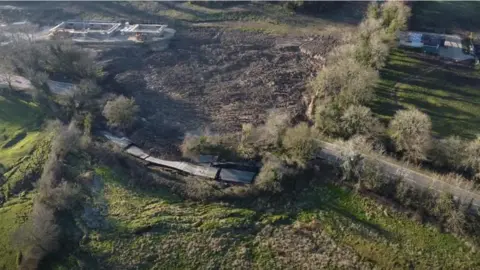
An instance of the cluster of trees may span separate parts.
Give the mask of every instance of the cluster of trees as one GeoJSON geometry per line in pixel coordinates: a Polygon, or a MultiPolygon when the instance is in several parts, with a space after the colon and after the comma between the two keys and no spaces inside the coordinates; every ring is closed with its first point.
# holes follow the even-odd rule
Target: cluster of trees
{"type": "MultiPolygon", "coordinates": [[[[24,77],[30,81],[34,89],[32,95],[36,102],[52,115],[66,122],[75,117],[89,115],[90,127],[92,122],[99,113],[97,100],[103,92],[97,82],[101,79],[103,73],[101,68],[95,62],[95,55],[90,52],[68,42],[39,40],[35,37],[39,30],[37,26],[30,24],[13,27],[1,33],[9,43],[0,47],[0,53],[2,57],[0,61],[0,71],[9,86],[5,95],[16,93],[12,84],[15,74],[24,77]],[[54,95],[46,82],[51,78],[75,84],[74,91],[67,95],[54,95]]],[[[138,109],[133,98],[129,99],[123,96],[119,96],[108,101],[103,109],[103,113],[109,126],[123,130],[127,130],[134,123],[138,109]]]]}
{"type": "Polygon", "coordinates": [[[372,140],[383,140],[390,135],[396,146],[396,150],[403,153],[405,158],[417,162],[422,159],[429,140],[422,137],[430,134],[431,125],[427,116],[416,110],[401,111],[396,114],[388,129],[376,118],[367,106],[374,97],[374,88],[379,78],[378,70],[385,65],[390,49],[394,44],[396,32],[405,28],[410,14],[409,8],[401,2],[389,1],[381,5],[377,3],[370,4],[366,18],[359,26],[355,34],[350,37],[349,42],[335,49],[328,55],[326,65],[310,83],[312,94],[311,101],[307,109],[307,116],[314,120],[315,126],[320,132],[329,136],[347,139],[360,135],[372,140]],[[414,121],[409,121],[411,116],[414,121]]]}
{"type": "Polygon", "coordinates": [[[55,122],[49,125],[49,129],[57,134],[54,139],[51,146],[51,151],[43,169],[42,175],[37,182],[37,196],[35,197],[32,211],[26,222],[22,224],[13,236],[13,240],[18,249],[22,251],[22,255],[19,267],[22,269],[36,269],[43,258],[47,255],[55,251],[60,247],[62,228],[59,224],[59,217],[77,206],[81,194],[79,185],[75,181],[75,179],[68,178],[67,170],[65,168],[65,160],[70,151],[74,151],[80,139],[80,132],[74,125],[64,126],[60,122],[55,122]]]}
{"type": "MultiPolygon", "coordinates": [[[[37,269],[39,264],[45,256],[58,250],[65,240],[65,229],[64,220],[71,220],[71,215],[79,206],[79,198],[84,195],[78,181],[77,170],[71,170],[68,164],[69,153],[77,151],[78,146],[88,146],[95,119],[104,116],[108,125],[123,131],[129,128],[134,123],[138,109],[133,98],[129,99],[123,96],[115,96],[103,102],[101,88],[98,83],[102,76],[102,70],[95,62],[95,54],[67,42],[55,41],[37,40],[35,34],[38,30],[34,25],[28,25],[0,33],[11,43],[1,46],[0,73],[4,76],[9,87],[1,93],[6,97],[18,94],[12,83],[14,75],[22,76],[30,81],[33,87],[31,94],[34,101],[52,118],[60,119],[47,126],[46,131],[56,134],[52,140],[50,153],[39,166],[39,175],[28,181],[35,182],[37,192],[31,213],[13,236],[13,242],[21,252],[20,269],[37,269]],[[71,93],[58,95],[52,92],[47,83],[49,79],[71,83],[75,85],[71,93]],[[66,126],[61,123],[76,123],[66,126]]],[[[32,177],[24,174],[23,178],[32,177]]]]}
{"type": "Polygon", "coordinates": [[[428,115],[416,109],[399,110],[393,117],[388,126],[384,126],[373,114],[367,106],[374,96],[373,89],[378,79],[378,70],[384,66],[390,50],[394,44],[396,32],[405,28],[410,14],[410,9],[404,3],[397,1],[389,1],[383,4],[374,3],[370,4],[366,17],[347,43],[335,49],[328,55],[326,65],[310,83],[312,98],[306,113],[313,120],[318,131],[329,136],[349,139],[359,135],[373,142],[381,142],[387,145],[393,144],[395,151],[405,159],[415,164],[431,160],[435,166],[451,169],[463,172],[467,171],[473,176],[480,177],[480,165],[479,160],[480,140],[465,141],[457,137],[452,137],[444,139],[432,139],[432,124],[428,115]]]}
{"type": "Polygon", "coordinates": [[[389,1],[383,4],[374,3],[370,4],[366,17],[347,43],[335,49],[328,55],[326,65],[310,83],[312,94],[311,102],[307,109],[307,116],[314,120],[315,126],[320,132],[329,136],[348,139],[354,136],[361,135],[372,140],[392,140],[396,151],[406,159],[417,164],[425,160],[430,156],[437,164],[456,168],[467,167],[474,170],[478,173],[478,161],[473,157],[464,157],[454,156],[451,148],[458,150],[463,147],[461,153],[475,153],[477,141],[468,142],[468,149],[454,142],[459,139],[440,140],[432,151],[431,121],[427,115],[416,109],[401,110],[395,114],[388,127],[384,126],[366,106],[370,103],[374,96],[374,87],[378,80],[378,70],[384,66],[390,49],[394,44],[396,32],[405,28],[410,14],[409,7],[398,1],[389,1]],[[451,159],[456,159],[453,166],[451,159]]]}
{"type": "MultiPolygon", "coordinates": [[[[374,96],[373,89],[378,79],[378,69],[384,66],[390,50],[395,39],[396,32],[405,28],[410,12],[409,8],[401,2],[389,1],[381,5],[373,2],[369,7],[369,12],[354,34],[350,36],[345,44],[334,49],[327,57],[326,65],[310,83],[311,92],[311,100],[306,113],[311,120],[315,115],[315,108],[321,106],[342,111],[352,105],[364,105],[369,103],[374,96]]],[[[322,121],[322,117],[314,117],[318,121],[322,121]]]]}

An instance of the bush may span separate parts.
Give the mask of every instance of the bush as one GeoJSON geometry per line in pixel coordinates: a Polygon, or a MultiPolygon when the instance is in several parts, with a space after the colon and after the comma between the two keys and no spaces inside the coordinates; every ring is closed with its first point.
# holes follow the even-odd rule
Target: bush
{"type": "Polygon", "coordinates": [[[285,178],[292,173],[292,172],[283,161],[273,156],[270,156],[264,160],[263,165],[259,173],[255,179],[254,185],[260,190],[265,192],[274,193],[279,193],[283,190],[282,183],[285,178]]]}
{"type": "Polygon", "coordinates": [[[296,126],[292,128],[287,129],[282,139],[282,146],[284,153],[285,158],[288,163],[295,164],[301,167],[305,167],[308,161],[313,158],[314,154],[319,150],[319,145],[316,136],[315,132],[305,123],[301,123],[296,126]]]}
{"type": "Polygon", "coordinates": [[[180,149],[183,156],[190,159],[197,160],[200,155],[217,155],[224,158],[229,158],[231,159],[236,157],[235,147],[238,141],[237,139],[232,136],[206,135],[197,136],[191,135],[186,135],[180,149]]]}
{"type": "MultiPolygon", "coordinates": [[[[358,189],[362,190],[364,188],[383,195],[383,189],[388,176],[385,175],[382,170],[378,163],[373,162],[367,159],[364,159],[361,165],[361,170],[358,174],[358,189]]],[[[345,165],[344,168],[348,168],[345,165]]]]}
{"type": "Polygon", "coordinates": [[[469,142],[466,148],[464,162],[465,166],[469,167],[474,171],[475,175],[475,177],[480,179],[480,137],[479,137],[475,140],[473,140],[469,142]]]}
{"type": "Polygon", "coordinates": [[[340,123],[341,113],[340,109],[333,103],[321,103],[319,102],[316,107],[315,118],[315,127],[320,133],[325,134],[331,136],[336,136],[341,134],[341,127],[340,123]]]}
{"type": "Polygon", "coordinates": [[[244,158],[253,158],[264,153],[274,151],[280,147],[281,139],[289,124],[290,116],[284,112],[276,110],[270,112],[266,120],[265,124],[257,127],[254,127],[250,124],[243,125],[240,143],[237,150],[244,158]]]}
{"type": "Polygon", "coordinates": [[[101,73],[101,69],[98,68],[98,64],[95,63],[93,55],[87,51],[77,46],[66,43],[51,43],[48,48],[49,50],[49,60],[45,70],[53,74],[61,74],[73,80],[94,79],[98,77],[101,73]]]}
{"type": "Polygon", "coordinates": [[[117,127],[124,130],[130,127],[134,123],[136,119],[136,115],[139,109],[135,102],[134,98],[127,98],[124,96],[119,96],[113,100],[108,101],[104,107],[103,114],[108,121],[108,124],[113,127],[117,127]]]}
{"type": "Polygon", "coordinates": [[[464,161],[466,158],[466,154],[465,150],[466,148],[466,144],[460,137],[456,136],[451,136],[444,139],[435,140],[431,151],[430,156],[433,161],[434,165],[440,167],[444,167],[454,169],[459,169],[464,166],[464,161]]]}
{"type": "Polygon", "coordinates": [[[359,152],[363,154],[376,155],[381,155],[385,153],[385,149],[381,141],[380,141],[375,138],[373,138],[366,136],[361,135],[357,135],[352,137],[348,140],[343,142],[344,146],[344,148],[359,152]]]}
{"type": "Polygon", "coordinates": [[[431,144],[431,123],[430,119],[427,115],[416,109],[410,109],[408,110],[400,110],[395,114],[393,119],[390,123],[390,134],[395,144],[397,151],[403,152],[405,158],[415,163],[425,159],[427,152],[430,148],[431,144]]]}
{"type": "Polygon", "coordinates": [[[96,81],[91,80],[83,79],[85,80],[81,80],[79,84],[75,86],[75,90],[73,94],[73,98],[76,103],[76,107],[92,107],[95,98],[101,91],[100,87],[94,82],[96,81]]]}
{"type": "Polygon", "coordinates": [[[462,208],[459,202],[454,199],[453,195],[444,193],[443,193],[437,198],[435,206],[432,210],[432,212],[445,229],[451,232],[458,234],[463,234],[466,226],[466,217],[465,212],[462,208]]]}
{"type": "Polygon", "coordinates": [[[342,133],[344,138],[349,138],[354,135],[364,135],[368,137],[376,137],[383,132],[383,128],[381,124],[368,107],[361,106],[355,105],[350,105],[341,117],[341,125],[342,133]]]}
{"type": "Polygon", "coordinates": [[[342,160],[341,166],[342,178],[343,181],[356,182],[359,180],[363,169],[363,156],[350,145],[347,144],[345,147],[343,147],[341,152],[342,160]]]}

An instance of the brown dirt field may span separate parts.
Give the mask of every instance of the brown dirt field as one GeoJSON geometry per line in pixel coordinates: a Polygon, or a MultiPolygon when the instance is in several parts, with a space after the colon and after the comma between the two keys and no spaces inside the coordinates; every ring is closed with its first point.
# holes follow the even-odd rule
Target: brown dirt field
{"type": "Polygon", "coordinates": [[[241,130],[242,123],[260,124],[269,110],[276,108],[288,110],[293,116],[303,113],[304,107],[302,95],[306,89],[306,81],[311,77],[322,60],[301,52],[299,47],[307,43],[312,47],[321,47],[320,53],[325,54],[338,42],[336,38],[331,36],[313,38],[285,37],[280,38],[258,33],[209,27],[192,27],[177,33],[168,50],[161,52],[148,52],[144,49],[114,49],[103,52],[100,58],[107,62],[106,67],[109,77],[106,84],[111,90],[133,96],[141,108],[141,116],[144,122],[131,137],[144,146],[159,149],[179,143],[185,133],[200,133],[206,130],[215,133],[221,133],[241,130]]]}

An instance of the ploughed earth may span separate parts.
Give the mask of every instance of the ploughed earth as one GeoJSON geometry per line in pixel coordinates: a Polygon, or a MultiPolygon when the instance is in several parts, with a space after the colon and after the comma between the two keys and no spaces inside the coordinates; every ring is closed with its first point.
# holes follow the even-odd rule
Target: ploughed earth
{"type": "Polygon", "coordinates": [[[275,37],[260,33],[205,27],[191,27],[186,30],[179,31],[167,50],[160,52],[151,52],[144,48],[114,48],[102,52],[99,59],[104,62],[107,75],[105,85],[110,90],[134,97],[141,110],[141,122],[129,136],[138,144],[151,151],[161,155],[173,154],[186,133],[200,134],[205,132],[222,133],[240,130],[243,123],[261,124],[271,109],[286,109],[294,116],[301,116],[305,110],[305,93],[307,89],[306,83],[321,66],[326,53],[338,44],[338,39],[332,36],[308,37],[275,37]]]}

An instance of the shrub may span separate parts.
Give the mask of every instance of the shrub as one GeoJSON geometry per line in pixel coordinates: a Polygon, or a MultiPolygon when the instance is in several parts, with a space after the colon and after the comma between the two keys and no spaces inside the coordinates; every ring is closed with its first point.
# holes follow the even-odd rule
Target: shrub
{"type": "Polygon", "coordinates": [[[83,79],[85,80],[81,80],[79,84],[75,86],[75,90],[73,94],[73,98],[77,104],[77,106],[83,106],[85,107],[89,105],[91,106],[94,101],[94,99],[101,91],[100,87],[96,84],[94,80],[93,80],[83,79]]]}
{"type": "Polygon", "coordinates": [[[437,198],[435,206],[432,210],[432,212],[443,226],[449,231],[458,234],[463,234],[466,226],[466,217],[465,212],[462,208],[459,202],[454,199],[453,195],[444,193],[443,193],[437,198]]]}
{"type": "Polygon", "coordinates": [[[239,140],[231,136],[207,135],[196,136],[192,135],[186,135],[180,149],[184,157],[189,158],[195,160],[201,155],[217,155],[224,158],[229,158],[231,159],[236,157],[235,146],[239,140]]]}
{"type": "Polygon", "coordinates": [[[282,139],[282,147],[284,152],[284,156],[287,162],[290,163],[295,164],[301,167],[305,167],[308,161],[313,158],[314,154],[319,150],[319,146],[315,132],[304,122],[299,124],[292,128],[287,129],[282,139]]]}
{"type": "Polygon", "coordinates": [[[49,72],[63,75],[75,80],[79,80],[87,78],[95,79],[101,72],[94,60],[94,55],[85,50],[84,50],[79,47],[72,44],[64,43],[51,43],[48,48],[49,50],[49,60],[46,68],[49,72]]]}
{"type": "Polygon", "coordinates": [[[139,109],[135,102],[134,98],[127,98],[123,96],[119,96],[113,100],[108,101],[104,107],[103,114],[108,121],[108,124],[113,127],[118,127],[124,129],[129,128],[133,124],[136,119],[136,115],[139,109]]]}
{"type": "Polygon", "coordinates": [[[473,140],[469,142],[466,148],[465,153],[464,164],[469,167],[474,171],[475,175],[475,177],[480,178],[480,137],[479,137],[475,140],[473,140]]]}
{"type": "Polygon", "coordinates": [[[456,136],[451,136],[444,139],[435,140],[431,151],[430,156],[433,161],[435,166],[441,167],[445,167],[455,169],[460,169],[465,164],[463,164],[466,157],[465,148],[466,150],[466,144],[460,137],[456,136]]]}
{"type": "MultiPolygon", "coordinates": [[[[342,157],[341,171],[342,173],[342,180],[352,182],[358,182],[361,176],[363,169],[363,158],[361,154],[350,147],[343,148],[341,153],[342,157]]],[[[361,182],[360,185],[361,187],[361,182]]]]}
{"type": "Polygon", "coordinates": [[[368,107],[361,106],[357,105],[351,105],[345,111],[341,117],[341,126],[343,135],[346,139],[354,135],[364,135],[368,137],[377,137],[381,133],[383,128],[381,124],[368,107]]]}
{"type": "Polygon", "coordinates": [[[259,137],[258,130],[251,124],[243,124],[242,127],[241,137],[240,142],[237,149],[239,153],[242,157],[252,159],[256,157],[260,152],[260,147],[258,144],[259,137]]]}
{"type": "Polygon", "coordinates": [[[290,116],[284,112],[276,110],[270,112],[266,120],[265,124],[254,128],[251,124],[242,125],[242,132],[239,146],[238,147],[238,151],[244,158],[253,158],[267,152],[274,151],[280,147],[281,139],[289,124],[290,116]]]}
{"type": "Polygon", "coordinates": [[[316,107],[315,118],[315,127],[320,133],[325,134],[331,136],[335,136],[341,134],[341,127],[340,122],[341,112],[339,108],[333,103],[318,103],[316,107]]]}
{"type": "MultiPolygon", "coordinates": [[[[387,177],[383,172],[381,168],[378,163],[373,162],[367,159],[364,159],[361,165],[361,171],[357,172],[353,171],[355,178],[358,177],[358,189],[362,190],[363,188],[367,188],[367,189],[380,194],[383,194],[382,190],[385,186],[385,182],[388,181],[387,177]]],[[[344,168],[348,168],[346,165],[344,168]]],[[[351,167],[354,168],[354,166],[351,167]]]]}
{"type": "Polygon", "coordinates": [[[431,122],[429,116],[416,109],[410,109],[408,110],[400,110],[395,114],[393,119],[390,123],[390,134],[395,144],[397,151],[403,152],[405,158],[413,162],[418,163],[419,161],[424,159],[431,145],[431,122]]]}
{"type": "Polygon", "coordinates": [[[210,201],[218,199],[222,194],[222,189],[219,184],[211,181],[206,181],[202,179],[198,179],[194,177],[188,177],[185,179],[186,183],[180,187],[182,195],[187,198],[192,200],[201,201],[210,201]]]}
{"type": "Polygon", "coordinates": [[[369,137],[361,135],[355,135],[348,140],[343,142],[345,148],[350,149],[352,149],[363,154],[377,155],[381,155],[385,153],[385,149],[381,141],[377,140],[374,138],[369,137]]]}
{"type": "Polygon", "coordinates": [[[273,156],[270,156],[264,160],[263,165],[259,173],[255,179],[254,185],[260,190],[266,192],[275,193],[280,193],[283,189],[282,182],[286,177],[292,173],[291,171],[283,161],[273,156]]]}
{"type": "Polygon", "coordinates": [[[439,180],[453,185],[458,187],[462,189],[468,190],[473,192],[477,192],[479,191],[475,182],[475,181],[466,178],[459,174],[453,173],[449,172],[451,173],[443,174],[435,174],[434,177],[439,180]]]}

